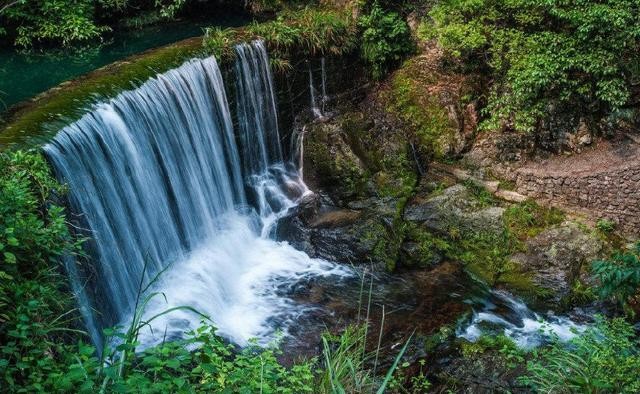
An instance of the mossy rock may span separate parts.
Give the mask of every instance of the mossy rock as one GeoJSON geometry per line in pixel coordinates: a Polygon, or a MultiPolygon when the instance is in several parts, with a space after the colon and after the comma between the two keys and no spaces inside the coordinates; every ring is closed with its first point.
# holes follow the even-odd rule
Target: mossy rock
{"type": "Polygon", "coordinates": [[[438,68],[438,60],[423,54],[410,59],[392,76],[388,85],[379,96],[388,111],[401,119],[419,149],[430,153],[437,159],[455,158],[468,148],[476,132],[477,115],[471,98],[475,89],[472,83],[466,78],[460,75],[444,73],[438,68]]]}

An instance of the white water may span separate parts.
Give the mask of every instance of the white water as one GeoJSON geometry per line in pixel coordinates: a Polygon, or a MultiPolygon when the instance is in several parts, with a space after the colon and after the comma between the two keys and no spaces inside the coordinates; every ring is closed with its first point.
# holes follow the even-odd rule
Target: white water
{"type": "MultiPolygon", "coordinates": [[[[78,121],[63,129],[44,149],[59,177],[70,185],[70,201],[73,211],[81,216],[90,230],[92,265],[70,275],[82,310],[98,309],[96,314],[84,313],[88,328],[127,324],[131,320],[140,288],[166,269],[149,292],[161,292],[165,295],[154,297],[145,310],[147,318],[174,306],[189,306],[210,317],[221,333],[242,345],[254,337],[267,342],[277,329],[284,331],[306,309],[287,298],[287,287],[304,278],[321,275],[350,275],[347,270],[325,261],[314,259],[271,237],[274,224],[308,192],[295,165],[282,161],[275,98],[267,54],[262,42],[237,46],[236,82],[237,110],[240,138],[236,139],[221,73],[214,58],[195,59],[105,103],[100,104],[78,121]]],[[[153,321],[151,331],[144,331],[142,339],[144,345],[180,335],[200,324],[201,316],[188,311],[178,311],[153,321]]],[[[101,340],[96,328],[91,333],[97,345],[101,340]]]]}
{"type": "Polygon", "coordinates": [[[326,74],[325,59],[323,56],[321,59],[321,94],[319,102],[317,98],[318,94],[317,90],[314,83],[312,70],[310,65],[308,70],[309,78],[310,106],[311,111],[313,116],[317,119],[321,119],[325,117],[326,113],[326,104],[329,99],[327,95],[326,84],[326,74]]]}
{"type": "Polygon", "coordinates": [[[481,307],[474,311],[471,320],[458,332],[458,336],[473,342],[479,339],[483,333],[502,334],[510,338],[521,348],[530,349],[556,338],[562,341],[568,341],[585,330],[586,326],[575,323],[567,317],[551,315],[543,316],[530,310],[524,303],[505,292],[499,291],[491,291],[489,298],[483,300],[481,307]]]}

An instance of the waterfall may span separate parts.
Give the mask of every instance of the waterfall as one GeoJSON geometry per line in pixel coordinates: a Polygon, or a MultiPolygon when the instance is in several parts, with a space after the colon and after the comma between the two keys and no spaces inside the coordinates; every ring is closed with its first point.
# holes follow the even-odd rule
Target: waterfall
{"type": "Polygon", "coordinates": [[[322,91],[321,104],[322,102],[321,110],[323,114],[326,113],[326,104],[328,100],[328,98],[326,88],[326,76],[325,57],[321,57],[321,87],[322,91]]]}
{"type": "Polygon", "coordinates": [[[282,155],[278,127],[276,103],[272,79],[266,50],[262,41],[257,41],[251,45],[242,44],[235,47],[237,59],[235,64],[236,78],[236,87],[238,98],[238,116],[245,173],[263,173],[270,164],[282,161],[282,155]]]}
{"type": "Polygon", "coordinates": [[[310,102],[310,106],[312,113],[315,118],[320,118],[323,116],[322,110],[318,105],[316,97],[317,93],[314,85],[313,76],[311,66],[309,66],[308,75],[309,73],[309,80],[310,102]]]}
{"type": "Polygon", "coordinates": [[[326,111],[326,104],[329,99],[327,95],[326,84],[326,76],[325,59],[323,56],[320,61],[321,67],[321,94],[320,98],[319,103],[317,97],[318,93],[315,87],[311,65],[310,64],[308,70],[309,80],[310,102],[310,108],[313,115],[316,119],[321,119],[325,117],[326,111]]]}
{"type": "MultiPolygon", "coordinates": [[[[84,318],[93,322],[87,327],[126,324],[130,321],[140,288],[162,273],[150,291],[161,292],[166,296],[153,298],[144,312],[150,317],[173,306],[189,306],[210,317],[223,335],[242,345],[254,336],[265,340],[278,328],[283,330],[302,309],[282,294],[282,289],[306,277],[316,275],[347,275],[346,271],[326,261],[311,259],[307,255],[269,237],[274,223],[290,209],[307,190],[293,165],[282,161],[274,88],[264,43],[258,41],[238,46],[235,70],[239,135],[236,139],[222,76],[214,58],[192,60],[104,103],[99,104],[79,120],[61,130],[44,149],[58,177],[70,186],[69,199],[72,211],[80,215],[90,230],[92,267],[83,271],[95,273],[87,292],[75,291],[81,305],[91,305],[100,312],[84,318]]],[[[152,344],[166,337],[176,337],[199,324],[201,317],[184,309],[153,321],[154,330],[142,338],[143,343],[152,344]]],[[[72,282],[81,281],[81,275],[74,274],[69,276],[72,282]]],[[[84,282],[73,284],[74,289],[84,286],[84,282]]]]}

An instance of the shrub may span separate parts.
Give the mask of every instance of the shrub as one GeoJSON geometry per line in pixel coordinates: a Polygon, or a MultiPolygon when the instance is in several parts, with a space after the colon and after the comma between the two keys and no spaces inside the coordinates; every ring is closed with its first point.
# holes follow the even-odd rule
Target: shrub
{"type": "Polygon", "coordinates": [[[15,38],[15,45],[24,48],[29,48],[39,43],[50,44],[59,44],[66,46],[82,41],[99,38],[103,33],[113,30],[109,27],[98,23],[97,17],[114,13],[122,14],[126,12],[139,13],[150,9],[161,18],[172,18],[185,4],[187,0],[157,0],[153,2],[130,0],[18,0],[0,3],[0,21],[9,26],[8,30],[0,28],[0,34],[6,34],[11,33],[15,38]]]}
{"type": "Polygon", "coordinates": [[[616,224],[616,223],[610,220],[606,219],[599,219],[596,223],[596,228],[600,231],[605,234],[609,234],[613,232],[615,230],[616,224]]]}
{"type": "Polygon", "coordinates": [[[365,61],[370,65],[373,77],[378,80],[385,75],[391,67],[397,64],[414,50],[414,45],[411,39],[409,28],[404,20],[396,12],[387,12],[375,1],[369,13],[364,15],[359,19],[358,24],[362,31],[361,53],[365,61]]]}
{"type": "Polygon", "coordinates": [[[48,374],[58,370],[66,352],[65,340],[75,338],[73,304],[58,262],[63,254],[78,251],[79,243],[73,241],[67,229],[63,209],[50,202],[55,195],[63,192],[64,188],[53,179],[44,158],[38,153],[18,151],[0,154],[0,343],[0,371],[5,387],[11,391],[18,387],[26,391],[42,391],[41,384],[48,374]]]}
{"type": "Polygon", "coordinates": [[[512,124],[516,130],[533,131],[538,123],[554,107],[570,108],[579,113],[601,118],[630,105],[631,89],[639,74],[640,54],[640,9],[636,0],[574,1],[552,0],[445,0],[437,4],[430,13],[433,23],[422,30],[427,38],[435,37],[445,49],[455,56],[465,59],[466,64],[475,63],[477,71],[485,72],[494,83],[486,112],[489,118],[483,126],[493,128],[512,124]]]}
{"type": "Polygon", "coordinates": [[[308,56],[323,55],[340,55],[352,51],[355,47],[356,41],[355,30],[350,15],[344,12],[311,8],[305,8],[300,10],[287,10],[279,14],[276,20],[264,23],[253,23],[247,27],[247,32],[255,37],[263,38],[267,43],[273,55],[277,57],[287,56],[292,50],[301,51],[308,56]]]}
{"type": "Polygon", "coordinates": [[[597,325],[571,340],[568,344],[557,342],[535,353],[527,366],[528,375],[521,380],[540,393],[636,393],[640,391],[640,381],[637,373],[640,369],[640,349],[632,326],[622,319],[615,319],[610,321],[600,320],[597,325]]]}
{"type": "Polygon", "coordinates": [[[266,22],[254,22],[242,29],[221,29],[213,27],[205,29],[205,35],[203,45],[207,53],[214,55],[220,60],[231,60],[234,55],[234,46],[242,42],[258,39],[264,39],[269,48],[272,65],[280,69],[286,69],[290,66],[287,63],[296,52],[309,56],[341,55],[354,51],[356,44],[356,30],[349,15],[343,12],[313,8],[305,8],[297,10],[285,10],[278,14],[277,19],[266,22]]]}
{"type": "Polygon", "coordinates": [[[618,252],[609,260],[594,261],[592,269],[594,274],[600,283],[598,288],[598,292],[601,298],[615,300],[627,313],[634,314],[629,305],[633,300],[637,299],[640,291],[640,243],[637,243],[634,251],[626,252],[618,252]]]}

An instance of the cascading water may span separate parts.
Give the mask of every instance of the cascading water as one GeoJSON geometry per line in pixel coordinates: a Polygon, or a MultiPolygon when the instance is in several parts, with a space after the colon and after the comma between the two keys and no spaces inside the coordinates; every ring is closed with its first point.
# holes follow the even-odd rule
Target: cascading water
{"type": "Polygon", "coordinates": [[[470,341],[474,342],[481,337],[484,333],[501,334],[513,339],[519,347],[527,349],[538,346],[554,338],[564,341],[571,339],[578,333],[586,329],[585,325],[576,323],[566,317],[547,314],[543,316],[531,310],[523,302],[506,292],[498,290],[492,290],[482,296],[474,307],[473,314],[468,322],[458,329],[457,335],[470,341]]]}
{"type": "MultiPolygon", "coordinates": [[[[154,297],[144,311],[149,317],[174,306],[189,306],[210,317],[223,335],[242,345],[253,337],[267,339],[276,327],[282,329],[303,310],[281,294],[282,289],[306,277],[316,275],[348,275],[347,271],[325,261],[314,259],[284,243],[269,238],[274,223],[308,191],[294,166],[282,161],[273,85],[266,51],[262,42],[237,46],[236,79],[240,144],[237,145],[222,77],[214,58],[193,60],[105,103],[100,104],[78,121],[63,129],[44,149],[58,176],[70,185],[70,203],[74,212],[80,213],[90,230],[95,274],[93,297],[102,315],[97,324],[91,316],[84,316],[95,326],[126,324],[131,318],[140,287],[164,270],[152,291],[162,291],[166,297],[154,297]]],[[[155,331],[142,338],[143,343],[150,344],[165,337],[175,337],[198,325],[201,317],[182,309],[154,321],[155,331]]],[[[77,291],[81,305],[89,305],[88,297],[77,291]]],[[[80,275],[70,275],[72,281],[80,281],[80,275]]]]}

